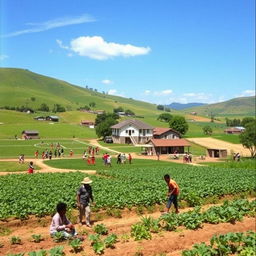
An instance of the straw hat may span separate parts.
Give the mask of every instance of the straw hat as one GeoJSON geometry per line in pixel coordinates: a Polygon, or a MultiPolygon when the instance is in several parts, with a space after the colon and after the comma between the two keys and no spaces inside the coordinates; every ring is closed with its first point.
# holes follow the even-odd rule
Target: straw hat
{"type": "Polygon", "coordinates": [[[81,183],[82,184],[88,184],[92,183],[92,181],[89,177],[85,177],[81,183]]]}

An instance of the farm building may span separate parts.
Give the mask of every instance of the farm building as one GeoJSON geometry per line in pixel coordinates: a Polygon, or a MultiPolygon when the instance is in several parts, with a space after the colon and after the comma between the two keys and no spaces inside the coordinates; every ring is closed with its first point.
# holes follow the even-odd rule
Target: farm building
{"type": "Polygon", "coordinates": [[[59,122],[59,117],[57,116],[46,116],[45,120],[55,122],[59,122]]]}
{"type": "Polygon", "coordinates": [[[238,134],[242,133],[245,129],[244,127],[230,127],[226,129],[223,131],[227,134],[238,134]]]}
{"type": "Polygon", "coordinates": [[[180,133],[170,128],[167,128],[157,127],[153,129],[153,138],[156,139],[180,139],[181,137],[180,133]]]}
{"type": "Polygon", "coordinates": [[[95,122],[93,121],[87,120],[83,120],[79,123],[83,126],[86,126],[90,128],[94,128],[95,124],[95,122]]]}
{"type": "Polygon", "coordinates": [[[227,149],[219,149],[207,148],[207,153],[209,157],[216,158],[223,158],[227,157],[227,149]]]}
{"type": "Polygon", "coordinates": [[[22,132],[22,138],[25,139],[39,139],[39,132],[35,130],[25,130],[23,131],[22,132]]]}
{"type": "Polygon", "coordinates": [[[129,144],[133,144],[135,145],[138,144],[143,144],[150,140],[153,136],[153,127],[145,123],[138,120],[133,119],[127,120],[126,120],[115,125],[111,126],[112,132],[113,143],[129,144]]]}
{"type": "Polygon", "coordinates": [[[39,121],[44,121],[45,119],[45,117],[43,116],[38,116],[33,118],[36,120],[39,121]]]}
{"type": "Polygon", "coordinates": [[[163,154],[173,154],[175,153],[180,154],[185,152],[185,151],[189,152],[190,143],[187,140],[183,139],[152,139],[146,143],[150,146],[148,148],[147,146],[147,151],[148,155],[163,154]],[[184,149],[187,147],[187,150],[184,149]]]}

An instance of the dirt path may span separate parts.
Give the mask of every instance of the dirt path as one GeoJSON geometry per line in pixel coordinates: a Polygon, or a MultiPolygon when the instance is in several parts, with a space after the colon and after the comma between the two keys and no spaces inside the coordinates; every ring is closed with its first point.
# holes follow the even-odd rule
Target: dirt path
{"type": "MultiPolygon", "coordinates": [[[[39,159],[26,159],[26,162],[23,164],[26,164],[30,162],[31,161],[33,161],[35,165],[40,167],[42,169],[33,171],[36,173],[46,173],[63,172],[75,172],[79,171],[85,173],[92,174],[96,174],[96,171],[94,170],[82,170],[62,169],[51,167],[44,163],[45,160],[39,159]]],[[[25,171],[21,171],[23,172],[0,172],[0,175],[15,174],[23,174],[27,172],[25,171]]],[[[0,159],[0,161],[15,162],[17,162],[17,159],[0,159]]],[[[54,161],[53,159],[52,161],[54,161]]]]}
{"type": "MultiPolygon", "coordinates": [[[[224,234],[230,232],[242,232],[250,230],[255,230],[255,218],[244,218],[243,222],[238,222],[234,225],[228,223],[224,223],[216,225],[208,224],[204,224],[203,228],[195,231],[187,230],[183,228],[179,228],[176,232],[162,232],[158,234],[153,234],[151,240],[134,241],[130,236],[131,225],[136,223],[142,218],[131,211],[124,214],[123,218],[119,219],[110,217],[106,218],[102,221],[96,221],[93,225],[103,223],[109,228],[109,233],[114,233],[118,235],[119,239],[115,249],[106,249],[104,255],[109,256],[133,256],[137,252],[142,252],[144,256],[151,256],[163,253],[169,256],[181,255],[181,250],[188,249],[195,243],[208,242],[213,235],[218,234],[224,234]]],[[[32,216],[31,219],[22,222],[19,220],[14,220],[7,222],[0,222],[0,226],[7,228],[12,232],[9,235],[1,236],[1,243],[5,246],[0,249],[0,255],[5,255],[9,253],[18,253],[27,252],[44,249],[47,250],[59,245],[64,245],[65,249],[66,255],[75,255],[70,252],[70,247],[67,242],[57,243],[53,242],[49,235],[49,227],[51,218],[47,217],[40,220],[32,216]],[[31,234],[41,234],[45,241],[38,243],[31,242],[31,234]],[[19,236],[22,240],[22,245],[10,245],[10,238],[13,236],[19,236]]],[[[95,255],[88,239],[88,234],[83,244],[84,252],[86,256],[91,256],[95,255]]],[[[92,229],[77,224],[76,229],[81,232],[93,233],[92,229]]],[[[156,218],[160,216],[159,212],[146,215],[156,218]]],[[[97,213],[93,213],[92,216],[95,219],[97,213]]],[[[191,209],[189,208],[181,210],[182,212],[191,209]]],[[[211,206],[210,205],[202,207],[206,209],[211,206]]],[[[82,253],[78,255],[84,255],[82,253]]]]}
{"type": "Polygon", "coordinates": [[[249,150],[243,147],[242,144],[235,144],[213,138],[188,138],[186,139],[194,143],[202,146],[206,148],[217,149],[227,149],[229,155],[230,154],[233,152],[237,153],[238,151],[241,155],[242,156],[249,156],[251,155],[249,150]]]}

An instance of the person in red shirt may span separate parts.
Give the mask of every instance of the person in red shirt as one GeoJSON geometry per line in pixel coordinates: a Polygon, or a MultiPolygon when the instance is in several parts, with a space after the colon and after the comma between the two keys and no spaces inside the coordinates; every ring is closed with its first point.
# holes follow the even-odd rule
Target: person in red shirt
{"type": "Polygon", "coordinates": [[[166,213],[169,213],[170,209],[170,208],[173,202],[176,212],[177,213],[179,213],[178,207],[178,203],[179,187],[177,183],[172,179],[171,179],[169,174],[165,174],[167,175],[164,175],[164,179],[167,184],[168,188],[168,192],[167,194],[168,200],[166,206],[166,213]]]}
{"type": "Polygon", "coordinates": [[[29,164],[28,174],[29,172],[29,174],[33,174],[34,172],[34,168],[32,160],[29,164]]]}

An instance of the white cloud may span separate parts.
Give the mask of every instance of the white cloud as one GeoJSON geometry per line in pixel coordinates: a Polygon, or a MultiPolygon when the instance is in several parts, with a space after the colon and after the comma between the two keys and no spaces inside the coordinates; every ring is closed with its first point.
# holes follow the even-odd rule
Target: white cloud
{"type": "Polygon", "coordinates": [[[44,22],[38,23],[27,23],[26,25],[30,26],[30,28],[13,32],[8,34],[2,35],[2,37],[11,37],[18,36],[23,34],[34,33],[50,30],[55,28],[73,25],[78,24],[86,23],[90,22],[94,22],[95,20],[94,18],[88,15],[85,14],[80,16],[74,17],[70,17],[58,18],[53,20],[49,20],[44,22]]]}
{"type": "Polygon", "coordinates": [[[69,47],[68,46],[64,46],[62,41],[58,39],[56,39],[56,41],[60,48],[65,49],[67,49],[68,51],[69,47]]]}
{"type": "Polygon", "coordinates": [[[84,36],[71,40],[70,47],[64,46],[59,39],[57,42],[61,48],[68,49],[76,53],[80,56],[87,57],[98,60],[107,60],[107,59],[120,56],[125,57],[131,57],[139,55],[143,55],[147,54],[152,50],[148,47],[140,47],[134,46],[130,44],[120,44],[112,42],[106,42],[102,37],[98,36],[84,36]]]}
{"type": "Polygon", "coordinates": [[[10,57],[7,55],[2,54],[1,56],[0,54],[0,61],[2,61],[10,57]]]}
{"type": "Polygon", "coordinates": [[[108,79],[105,79],[100,82],[107,85],[109,84],[113,84],[113,81],[112,81],[108,79]]]}
{"type": "Polygon", "coordinates": [[[202,93],[185,93],[184,92],[183,97],[189,98],[189,102],[191,102],[193,100],[200,101],[204,100],[206,101],[210,99],[211,97],[211,95],[210,94],[202,93]]]}
{"type": "Polygon", "coordinates": [[[239,96],[240,97],[242,97],[255,96],[256,92],[255,90],[246,90],[242,92],[239,96]]]}
{"type": "Polygon", "coordinates": [[[170,89],[166,90],[158,91],[155,91],[153,94],[156,96],[166,96],[172,94],[173,91],[170,89]]]}
{"type": "Polygon", "coordinates": [[[148,95],[152,92],[149,90],[145,90],[144,93],[144,95],[148,95]]]}
{"type": "Polygon", "coordinates": [[[118,96],[125,97],[125,94],[124,93],[120,93],[115,89],[110,89],[108,92],[109,95],[113,95],[118,96]]]}

